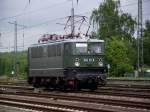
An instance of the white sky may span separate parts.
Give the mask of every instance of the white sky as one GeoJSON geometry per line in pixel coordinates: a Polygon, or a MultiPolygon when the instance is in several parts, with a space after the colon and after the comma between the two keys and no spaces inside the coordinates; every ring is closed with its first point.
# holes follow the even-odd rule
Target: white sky
{"type": "MultiPolygon", "coordinates": [[[[29,0],[0,0],[0,31],[1,35],[0,40],[0,51],[6,51],[13,50],[14,41],[14,25],[7,23],[17,21],[17,23],[23,25],[27,26],[27,29],[24,30],[25,35],[24,40],[24,44],[26,49],[29,45],[36,43],[40,37],[41,34],[48,33],[64,33],[63,28],[65,26],[61,26],[55,23],[65,23],[67,19],[55,19],[65,17],[70,15],[71,11],[70,12],[71,6],[71,1],[69,0],[31,0],[30,4],[29,5],[29,0]],[[32,26],[34,26],[32,28],[28,28],[32,26]]],[[[74,0],[75,14],[81,14],[89,17],[93,9],[98,7],[101,2],[103,2],[103,0],[79,0],[79,2],[77,6],[76,0],[74,0]]],[[[137,0],[121,0],[121,9],[125,12],[131,13],[134,17],[137,17],[137,0]]],[[[144,21],[148,19],[150,19],[150,14],[149,10],[150,4],[150,0],[143,0],[143,13],[144,21]]],[[[23,38],[22,33],[23,35],[23,30],[20,30],[21,27],[18,27],[18,46],[23,46],[23,38]]]]}

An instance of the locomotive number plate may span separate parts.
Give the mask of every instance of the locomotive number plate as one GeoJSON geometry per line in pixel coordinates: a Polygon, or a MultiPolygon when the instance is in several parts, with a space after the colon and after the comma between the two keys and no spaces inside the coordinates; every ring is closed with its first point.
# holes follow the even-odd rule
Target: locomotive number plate
{"type": "Polygon", "coordinates": [[[94,58],[84,58],[84,62],[94,62],[94,58]]]}

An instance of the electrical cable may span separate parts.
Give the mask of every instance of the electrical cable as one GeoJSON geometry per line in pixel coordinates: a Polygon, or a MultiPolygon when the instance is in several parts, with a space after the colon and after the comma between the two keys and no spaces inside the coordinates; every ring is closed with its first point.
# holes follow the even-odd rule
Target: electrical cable
{"type": "Polygon", "coordinates": [[[58,5],[60,5],[66,3],[66,2],[67,1],[63,2],[51,5],[47,7],[42,8],[30,11],[31,12],[25,12],[17,14],[12,16],[1,18],[0,17],[0,21],[2,21],[13,18],[23,16],[25,14],[30,14],[43,10],[54,7],[58,5]]]}

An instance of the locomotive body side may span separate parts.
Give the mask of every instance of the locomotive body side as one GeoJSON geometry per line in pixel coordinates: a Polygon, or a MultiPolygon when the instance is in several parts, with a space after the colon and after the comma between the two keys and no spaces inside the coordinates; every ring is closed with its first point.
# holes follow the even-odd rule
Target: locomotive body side
{"type": "Polygon", "coordinates": [[[51,44],[39,45],[34,46],[29,48],[28,53],[29,51],[29,56],[28,60],[29,66],[29,71],[28,80],[29,84],[34,84],[32,85],[36,87],[41,86],[43,86],[56,85],[49,82],[54,81],[53,83],[55,83],[56,80],[58,80],[58,78],[63,78],[64,76],[63,71],[64,73],[63,66],[63,44],[59,43],[56,44],[54,43],[51,44]]]}
{"type": "Polygon", "coordinates": [[[30,65],[30,73],[29,73],[31,77],[37,76],[35,77],[42,77],[40,76],[45,77],[63,77],[63,54],[62,49],[63,45],[59,44],[55,44],[57,45],[47,45],[35,47],[30,48],[29,53],[30,51],[30,56],[28,57],[30,57],[29,61],[30,65]],[[40,50],[41,49],[43,50],[40,50]]]}
{"type": "Polygon", "coordinates": [[[104,58],[104,41],[97,40],[93,39],[86,41],[88,40],[77,40],[72,39],[72,40],[63,41],[61,42],[57,42],[46,44],[33,46],[29,48],[28,52],[29,58],[28,60],[29,64],[29,71],[28,80],[29,84],[34,84],[32,85],[38,87],[40,86],[66,88],[70,88],[74,89],[79,88],[77,89],[84,88],[88,88],[93,90],[96,89],[99,84],[105,85],[106,81],[106,70],[104,58]]]}

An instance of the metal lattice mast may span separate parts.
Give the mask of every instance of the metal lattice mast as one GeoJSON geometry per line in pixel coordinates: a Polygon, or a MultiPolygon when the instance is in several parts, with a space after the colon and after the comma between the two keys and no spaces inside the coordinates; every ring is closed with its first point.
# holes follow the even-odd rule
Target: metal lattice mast
{"type": "Polygon", "coordinates": [[[71,33],[73,36],[75,31],[74,18],[74,11],[73,0],[72,0],[72,4],[71,13],[71,33]]]}
{"type": "Polygon", "coordinates": [[[14,71],[14,75],[17,76],[17,21],[13,21],[15,22],[7,22],[14,25],[14,66],[13,67],[14,71]]]}
{"type": "Polygon", "coordinates": [[[18,49],[17,46],[18,48],[17,43],[17,27],[19,26],[24,28],[27,26],[17,24],[17,21],[13,21],[15,22],[8,22],[9,24],[13,24],[14,26],[14,66],[13,67],[15,76],[17,76],[17,68],[18,60],[17,53],[18,49]]]}
{"type": "Polygon", "coordinates": [[[140,26],[140,30],[141,42],[141,67],[143,73],[144,60],[143,57],[144,57],[143,54],[143,49],[144,51],[143,46],[143,11],[142,4],[142,0],[140,0],[139,9],[140,7],[140,24],[141,22],[140,26]]]}
{"type": "Polygon", "coordinates": [[[142,69],[143,65],[143,45],[142,30],[142,0],[138,0],[138,24],[137,35],[137,39],[138,53],[137,65],[138,73],[139,75],[140,66],[142,69]],[[141,44],[140,42],[141,39],[141,44]]]}
{"type": "Polygon", "coordinates": [[[15,67],[14,65],[15,76],[17,76],[17,21],[14,22],[15,27],[15,31],[14,38],[15,36],[14,43],[14,51],[15,55],[14,53],[15,58],[14,56],[15,61],[14,59],[15,67]]]}

